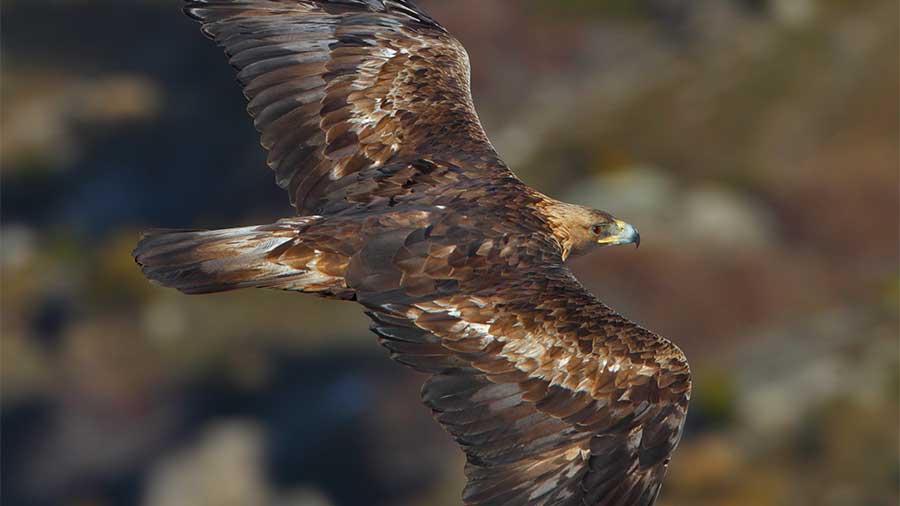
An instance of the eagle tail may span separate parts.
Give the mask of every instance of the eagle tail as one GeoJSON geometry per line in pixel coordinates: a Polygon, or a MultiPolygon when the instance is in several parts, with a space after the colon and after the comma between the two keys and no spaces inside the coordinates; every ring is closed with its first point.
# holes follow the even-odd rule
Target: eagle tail
{"type": "Polygon", "coordinates": [[[315,293],[325,296],[347,298],[348,292],[343,276],[323,272],[327,262],[322,261],[322,251],[304,246],[299,227],[307,223],[298,222],[281,222],[271,225],[219,230],[155,230],[144,233],[133,254],[144,275],[156,284],[175,289],[187,294],[201,294],[222,292],[245,288],[271,288],[315,293]]]}

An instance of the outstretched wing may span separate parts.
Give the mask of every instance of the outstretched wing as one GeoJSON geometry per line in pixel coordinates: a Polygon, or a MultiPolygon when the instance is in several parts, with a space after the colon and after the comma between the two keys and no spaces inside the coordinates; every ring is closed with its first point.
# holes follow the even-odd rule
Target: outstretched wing
{"type": "Polygon", "coordinates": [[[521,266],[537,263],[527,245],[485,239],[465,246],[442,246],[440,240],[422,233],[412,233],[403,237],[403,246],[385,260],[394,266],[374,265],[369,277],[366,265],[360,265],[351,273],[359,302],[369,307],[375,331],[397,361],[433,375],[422,389],[425,402],[468,455],[465,504],[475,506],[649,506],[655,503],[671,454],[679,441],[690,394],[690,373],[684,355],[674,345],[614,313],[588,293],[564,267],[551,264],[533,268],[521,266]]]}
{"type": "MultiPolygon", "coordinates": [[[[278,184],[290,192],[292,204],[302,213],[319,212],[328,202],[329,191],[344,184],[351,176],[399,162],[408,173],[419,171],[416,160],[438,160],[482,172],[509,175],[488,140],[476,114],[470,92],[468,56],[461,44],[410,0],[189,0],[185,11],[203,23],[203,32],[223,46],[250,102],[248,108],[269,154],[268,165],[275,171],[278,184]]],[[[389,184],[399,193],[406,191],[401,185],[389,184]]],[[[435,185],[444,184],[439,179],[428,182],[435,185]]],[[[378,181],[377,173],[366,179],[378,181]]]]}

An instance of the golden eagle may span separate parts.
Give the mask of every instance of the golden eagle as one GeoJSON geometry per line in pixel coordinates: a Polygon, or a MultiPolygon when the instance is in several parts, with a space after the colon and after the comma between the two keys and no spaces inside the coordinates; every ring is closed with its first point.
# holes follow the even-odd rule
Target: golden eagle
{"type": "Polygon", "coordinates": [[[430,375],[421,391],[425,403],[467,454],[465,505],[554,505],[650,506],[656,501],[672,453],[681,436],[691,391],[690,371],[683,353],[673,344],[612,311],[584,289],[564,265],[566,259],[605,245],[639,243],[637,230],[607,213],[554,200],[523,184],[500,159],[481,126],[471,99],[468,56],[460,43],[411,0],[188,0],[185,12],[202,23],[202,31],[224,48],[237,73],[278,185],[287,190],[299,215],[268,225],[213,231],[164,231],[145,233],[134,254],[147,278],[192,295],[251,287],[297,291],[360,303],[374,322],[372,329],[395,360],[430,375]]]}

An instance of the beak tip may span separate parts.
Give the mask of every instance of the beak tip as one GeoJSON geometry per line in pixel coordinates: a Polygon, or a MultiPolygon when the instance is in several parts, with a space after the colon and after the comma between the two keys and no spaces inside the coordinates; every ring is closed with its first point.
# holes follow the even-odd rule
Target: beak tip
{"type": "Polygon", "coordinates": [[[627,237],[628,242],[635,244],[636,249],[640,247],[641,239],[640,233],[639,233],[638,229],[630,225],[627,225],[628,239],[627,237]]]}

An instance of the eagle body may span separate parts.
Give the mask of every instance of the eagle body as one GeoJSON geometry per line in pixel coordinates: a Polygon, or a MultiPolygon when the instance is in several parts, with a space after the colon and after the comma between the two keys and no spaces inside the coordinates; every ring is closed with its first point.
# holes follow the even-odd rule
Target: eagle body
{"type": "Polygon", "coordinates": [[[442,26],[409,0],[188,0],[187,13],[202,22],[203,32],[224,47],[238,75],[278,184],[288,191],[298,214],[269,225],[210,231],[166,231],[146,233],[134,253],[148,279],[193,295],[253,287],[295,291],[359,303],[373,321],[372,329],[395,360],[429,375],[422,391],[422,399],[467,454],[465,505],[650,506],[655,502],[671,456],[680,439],[690,396],[690,373],[685,357],[675,345],[620,316],[587,292],[565,266],[566,259],[603,245],[638,243],[637,230],[607,213],[557,201],[525,185],[504,165],[488,140],[472,106],[466,51],[442,26]]]}

